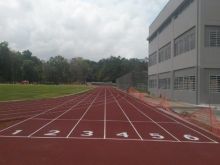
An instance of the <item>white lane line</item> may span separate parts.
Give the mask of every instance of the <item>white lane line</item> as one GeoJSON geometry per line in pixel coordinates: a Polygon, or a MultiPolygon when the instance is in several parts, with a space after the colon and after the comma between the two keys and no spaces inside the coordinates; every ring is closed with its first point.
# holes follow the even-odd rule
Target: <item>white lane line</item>
{"type": "MultiPolygon", "coordinates": [[[[35,137],[19,136],[0,136],[0,138],[6,138],[17,139],[15,138],[22,139],[52,139],[50,140],[56,139],[54,140],[58,139],[69,140],[67,139],[72,140],[89,140],[87,141],[94,140],[100,140],[117,141],[126,141],[143,142],[151,142],[168,143],[181,143],[177,141],[167,140],[152,140],[148,139],[150,140],[144,139],[145,140],[135,139],[128,139],[112,138],[105,138],[107,139],[99,138],[91,138],[75,137],[69,137],[68,139],[65,137],[35,137]]],[[[216,145],[216,143],[212,142],[201,142],[185,141],[180,142],[182,143],[199,144],[209,144],[216,145]]]]}
{"type": "Polygon", "coordinates": [[[29,135],[27,136],[29,137],[33,136],[33,135],[41,130],[47,126],[52,123],[65,114],[70,111],[75,107],[81,103],[85,100],[89,98],[87,97],[90,97],[91,96],[89,95],[87,96],[76,104],[71,107],[63,113],[49,122],[43,126],[41,127],[40,128],[29,135]]]}
{"type": "Polygon", "coordinates": [[[36,113],[38,113],[43,111],[45,110],[41,110],[31,111],[26,110],[24,111],[14,113],[2,114],[0,114],[0,116],[6,116],[13,115],[26,114],[33,113],[31,114],[36,113]]]}
{"type": "MultiPolygon", "coordinates": [[[[37,106],[40,104],[35,102],[39,100],[32,100],[34,101],[33,105],[32,103],[30,107],[29,105],[27,109],[23,109],[23,105],[15,106],[15,105],[11,108],[16,108],[16,109],[0,110],[0,116],[3,115],[7,115],[8,113],[11,114],[8,112],[16,113],[25,112],[29,110],[26,110],[32,107],[37,106]],[[6,113],[7,111],[7,114],[3,114],[1,113],[6,113]]],[[[70,98],[69,101],[74,99],[78,97],[81,97],[77,95],[82,94],[81,96],[86,95],[83,93],[90,91],[88,90],[83,90],[83,91],[75,93],[76,94],[72,94],[60,97],[55,97],[50,99],[62,99],[62,100],[58,100],[58,101],[63,102],[64,98],[67,96],[71,96],[72,96],[71,100],[70,98]]],[[[46,105],[47,106],[47,104],[46,103],[42,103],[44,104],[37,108],[39,109],[43,108],[44,110],[46,105]]],[[[28,101],[26,100],[17,100],[20,101],[28,101]]],[[[4,103],[10,103],[8,102],[1,102],[4,103]]],[[[93,91],[92,89],[90,92],[93,91]]],[[[28,112],[33,112],[31,111],[30,111],[28,112]]],[[[49,108],[45,108],[47,109],[49,108]]]]}
{"type": "MultiPolygon", "coordinates": [[[[33,116],[34,114],[30,115],[26,115],[13,117],[0,119],[0,123],[2,120],[3,122],[6,121],[14,120],[18,119],[16,120],[22,119],[33,116]]],[[[0,130],[0,132],[1,132],[1,131],[0,130]]]]}
{"type": "Polygon", "coordinates": [[[121,110],[127,119],[134,130],[140,139],[143,140],[143,139],[133,124],[127,115],[124,111],[120,104],[119,103],[116,99],[114,95],[113,95],[111,91],[110,91],[112,96],[113,96],[114,99],[118,106],[121,110]]]}
{"type": "Polygon", "coordinates": [[[91,103],[90,105],[86,110],[82,116],[79,120],[71,130],[67,136],[65,137],[68,138],[69,138],[69,137],[78,125],[80,122],[84,117],[89,110],[92,106],[96,100],[100,93],[101,92],[99,92],[91,103]]]}
{"type": "MultiPolygon", "coordinates": [[[[109,122],[118,122],[125,123],[129,123],[129,121],[125,120],[94,120],[84,119],[81,121],[90,122],[106,122],[104,121],[109,122]]],[[[151,121],[139,121],[131,120],[132,123],[154,123],[151,121]]],[[[72,120],[76,121],[76,120],[78,121],[79,119],[57,119],[57,121],[72,121],[72,120]]],[[[48,121],[49,120],[53,120],[51,119],[37,118],[32,119],[35,120],[40,120],[44,121],[44,120],[48,121]]],[[[156,122],[159,123],[166,123],[164,124],[169,123],[177,123],[175,122],[156,122]]]]}
{"type": "MultiPolygon", "coordinates": [[[[158,112],[158,113],[171,119],[176,122],[178,122],[179,125],[183,125],[182,126],[187,128],[199,134],[209,140],[213,142],[218,143],[218,142],[214,140],[200,132],[186,125],[181,122],[179,122],[173,118],[172,118],[169,116],[160,112],[158,112]]],[[[188,122],[191,126],[193,124],[188,122]]],[[[185,122],[187,121],[181,120],[184,122],[185,122]]],[[[199,127],[195,125],[194,127],[199,127]]],[[[200,129],[202,128],[197,128],[200,129]]],[[[156,110],[155,112],[157,112],[156,110]]]]}
{"type": "MultiPolygon", "coordinates": [[[[206,138],[215,143],[219,143],[218,142],[212,139],[200,132],[188,126],[183,123],[182,122],[187,122],[184,119],[179,119],[179,120],[183,121],[181,122],[180,122],[175,119],[174,119],[173,115],[172,117],[164,112],[160,110],[162,112],[158,112],[160,111],[154,109],[152,106],[148,105],[146,105],[148,104],[141,101],[134,97],[127,94],[129,96],[131,97],[129,98],[135,98],[136,100],[136,102],[138,102],[154,111],[155,112],[162,115],[163,116],[168,118],[175,122],[177,123],[175,124],[179,124],[189,129],[190,129],[195,132],[206,138]]],[[[203,129],[189,122],[186,123],[188,123],[188,124],[192,125],[197,128],[200,129],[202,129],[203,131],[203,129]]],[[[210,134],[210,132],[207,132],[206,130],[206,132],[210,134]]]]}
{"type": "Polygon", "coordinates": [[[144,113],[137,107],[133,104],[131,103],[126,99],[124,99],[127,103],[128,101],[128,105],[129,104],[135,108],[136,110],[137,111],[143,115],[150,120],[160,128],[163,130],[176,140],[180,142],[180,140],[167,130],[158,123],[154,121],[154,120],[144,113]]]}
{"type": "Polygon", "coordinates": [[[68,100],[61,104],[47,110],[43,112],[33,116],[29,118],[19,122],[8,127],[4,129],[0,130],[0,133],[4,131],[14,127],[25,122],[30,120],[41,115],[51,111],[57,108],[61,107],[66,104],[72,101],[78,100],[78,99],[83,97],[85,94],[84,94],[80,96],[76,96],[75,98],[68,100]]]}
{"type": "Polygon", "coordinates": [[[105,89],[105,97],[104,110],[104,139],[106,139],[106,87],[105,89]]]}
{"type": "MultiPolygon", "coordinates": [[[[181,122],[180,122],[175,119],[173,119],[175,118],[168,115],[169,114],[164,114],[163,110],[162,112],[160,112],[157,110],[156,110],[152,107],[146,104],[141,102],[141,101],[138,100],[138,102],[142,103],[142,104],[151,109],[155,112],[161,115],[170,119],[178,124],[182,125],[182,126],[187,128],[193,131],[194,132],[198,133],[199,134],[209,140],[215,143],[219,143],[218,142],[214,140],[200,132],[188,126],[183,123],[181,123],[184,122],[186,122],[182,119],[179,120],[183,121],[181,122]]],[[[200,129],[199,127],[195,125],[195,128],[196,126],[199,130],[200,129]]],[[[188,122],[186,123],[189,123],[191,125],[193,124],[188,122]]]]}

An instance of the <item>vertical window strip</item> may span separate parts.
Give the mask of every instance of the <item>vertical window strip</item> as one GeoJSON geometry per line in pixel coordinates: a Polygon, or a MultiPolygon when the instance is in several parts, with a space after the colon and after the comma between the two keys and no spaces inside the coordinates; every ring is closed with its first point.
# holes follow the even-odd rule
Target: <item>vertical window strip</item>
{"type": "Polygon", "coordinates": [[[157,52],[154,53],[149,56],[149,66],[153,66],[153,65],[157,64],[157,52]]]}
{"type": "Polygon", "coordinates": [[[205,29],[205,46],[208,47],[220,47],[220,26],[206,26],[205,29]]]}
{"type": "Polygon", "coordinates": [[[157,88],[157,79],[152,79],[150,80],[149,81],[149,88],[153,88],[151,89],[157,88]]]}
{"type": "Polygon", "coordinates": [[[214,75],[210,76],[209,91],[212,93],[220,93],[220,75],[214,75]]]}
{"type": "Polygon", "coordinates": [[[170,89],[170,78],[166,78],[162,79],[159,79],[159,88],[162,89],[170,89]]]}
{"type": "Polygon", "coordinates": [[[160,49],[159,52],[159,62],[162,62],[167,60],[171,58],[171,43],[168,44],[160,49]]]}
{"type": "Polygon", "coordinates": [[[195,49],[195,44],[196,46],[195,41],[196,43],[195,36],[195,28],[194,28],[189,31],[185,33],[176,39],[174,44],[175,48],[173,49],[175,49],[175,53],[174,56],[177,56],[192,50],[195,49]]]}
{"type": "Polygon", "coordinates": [[[195,76],[186,76],[182,77],[175,77],[174,82],[174,89],[177,90],[188,90],[195,91],[196,89],[196,80],[195,76]]]}

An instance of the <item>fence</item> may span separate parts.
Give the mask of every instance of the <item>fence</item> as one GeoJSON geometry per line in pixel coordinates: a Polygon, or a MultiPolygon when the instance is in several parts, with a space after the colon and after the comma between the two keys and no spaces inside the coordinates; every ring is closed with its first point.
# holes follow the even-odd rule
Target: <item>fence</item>
{"type": "Polygon", "coordinates": [[[181,106],[183,107],[176,106],[166,99],[165,97],[161,98],[153,98],[147,94],[141,93],[135,89],[130,87],[127,91],[129,94],[145,102],[150,105],[160,109],[178,117],[184,119],[201,127],[211,132],[220,137],[220,120],[217,116],[216,114],[218,111],[211,107],[187,107],[181,106]],[[177,109],[181,109],[182,111],[177,112],[177,109]]]}
{"type": "Polygon", "coordinates": [[[116,80],[117,87],[123,90],[127,90],[132,87],[145,92],[148,90],[148,72],[146,71],[137,72],[133,71],[134,72],[131,72],[121,77],[116,80]]]}

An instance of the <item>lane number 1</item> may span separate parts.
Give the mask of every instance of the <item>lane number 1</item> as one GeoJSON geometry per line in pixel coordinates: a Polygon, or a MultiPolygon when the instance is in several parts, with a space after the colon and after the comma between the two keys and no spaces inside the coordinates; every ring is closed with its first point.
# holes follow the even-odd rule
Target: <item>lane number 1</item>
{"type": "Polygon", "coordinates": [[[24,130],[17,130],[13,133],[12,134],[12,135],[16,135],[22,132],[24,130]]]}

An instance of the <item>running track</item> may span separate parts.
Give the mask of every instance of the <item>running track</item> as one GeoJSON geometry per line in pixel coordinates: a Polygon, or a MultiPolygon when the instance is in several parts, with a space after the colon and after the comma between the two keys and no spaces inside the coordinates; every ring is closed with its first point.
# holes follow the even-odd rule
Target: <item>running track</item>
{"type": "MultiPolygon", "coordinates": [[[[60,99],[54,105],[52,100],[50,105],[41,105],[39,111],[35,110],[28,118],[9,127],[0,130],[0,165],[220,165],[220,159],[219,155],[220,151],[219,139],[211,134],[197,127],[165,113],[120,91],[110,87],[101,87],[89,92],[74,96],[67,97],[60,99]]],[[[10,112],[19,115],[21,109],[10,112]]],[[[0,111],[0,115],[6,113],[0,111]]]]}

